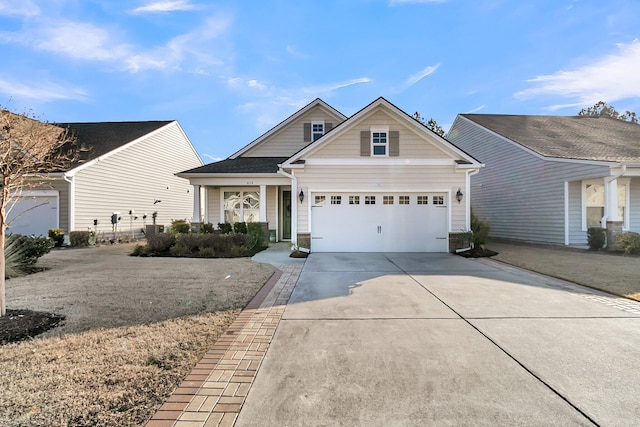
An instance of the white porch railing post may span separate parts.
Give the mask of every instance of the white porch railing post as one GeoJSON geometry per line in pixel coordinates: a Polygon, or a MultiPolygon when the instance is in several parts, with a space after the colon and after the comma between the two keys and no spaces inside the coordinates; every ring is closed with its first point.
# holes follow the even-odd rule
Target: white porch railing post
{"type": "Polygon", "coordinates": [[[266,185],[260,185],[259,206],[259,216],[260,222],[267,222],[267,204],[266,185]]]}
{"type": "Polygon", "coordinates": [[[618,192],[617,179],[612,179],[609,183],[607,191],[606,212],[609,221],[620,221],[618,210],[618,192]]]}
{"type": "Polygon", "coordinates": [[[199,223],[202,221],[201,214],[201,199],[200,201],[201,196],[200,185],[194,185],[193,196],[193,212],[192,223],[199,223]]]}

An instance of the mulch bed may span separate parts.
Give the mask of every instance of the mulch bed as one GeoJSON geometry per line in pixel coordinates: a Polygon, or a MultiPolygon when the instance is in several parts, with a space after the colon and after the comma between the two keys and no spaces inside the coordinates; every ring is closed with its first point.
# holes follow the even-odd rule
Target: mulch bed
{"type": "Polygon", "coordinates": [[[18,309],[20,310],[7,310],[6,315],[0,317],[0,345],[21,341],[32,338],[42,333],[55,327],[66,318],[64,316],[46,312],[18,309]]]}
{"type": "Polygon", "coordinates": [[[498,253],[489,249],[481,247],[480,245],[476,247],[469,250],[458,253],[457,254],[463,257],[470,258],[474,258],[491,257],[499,254],[498,253]]]}

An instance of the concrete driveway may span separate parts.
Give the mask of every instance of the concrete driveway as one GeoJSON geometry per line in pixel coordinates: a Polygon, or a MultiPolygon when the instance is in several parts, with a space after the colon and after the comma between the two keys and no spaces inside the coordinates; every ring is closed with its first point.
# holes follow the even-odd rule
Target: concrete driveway
{"type": "Polygon", "coordinates": [[[383,426],[432,425],[636,425],[640,424],[640,303],[616,297],[490,261],[470,260],[447,254],[312,254],[307,260],[274,337],[237,420],[236,426],[349,425],[383,426]]]}

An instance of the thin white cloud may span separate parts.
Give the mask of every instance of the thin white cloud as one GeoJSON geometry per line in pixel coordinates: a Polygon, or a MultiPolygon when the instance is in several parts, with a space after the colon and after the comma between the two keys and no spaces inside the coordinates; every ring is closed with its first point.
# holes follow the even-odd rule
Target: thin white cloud
{"type": "Polygon", "coordinates": [[[34,100],[41,102],[47,102],[66,99],[83,101],[87,99],[87,94],[84,90],[74,87],[61,85],[50,81],[45,81],[36,83],[32,82],[28,84],[15,80],[6,79],[0,76],[0,92],[11,98],[34,100]]]}
{"type": "Polygon", "coordinates": [[[467,112],[467,114],[470,114],[475,113],[482,110],[486,108],[487,107],[483,104],[478,107],[467,112]]]}
{"type": "Polygon", "coordinates": [[[405,82],[405,89],[419,82],[419,81],[435,72],[439,67],[441,63],[435,64],[437,65],[428,66],[421,71],[409,77],[405,82]]]}
{"type": "Polygon", "coordinates": [[[195,5],[188,0],[166,0],[164,1],[154,1],[139,7],[132,10],[131,13],[135,14],[154,13],[167,13],[177,11],[189,11],[198,10],[202,8],[201,6],[195,5]]]}
{"type": "Polygon", "coordinates": [[[203,153],[202,156],[203,157],[207,158],[215,162],[223,160],[222,158],[218,157],[208,154],[203,153]]]}
{"type": "Polygon", "coordinates": [[[617,52],[595,60],[574,70],[567,71],[561,70],[549,75],[538,76],[528,81],[534,87],[517,92],[514,96],[519,99],[528,99],[545,96],[552,96],[569,99],[573,101],[552,105],[548,108],[552,110],[575,106],[590,105],[602,100],[610,103],[619,100],[640,96],[640,75],[637,70],[640,69],[640,42],[634,40],[631,44],[617,45],[617,52]]]}
{"type": "Polygon", "coordinates": [[[39,7],[31,0],[3,0],[0,4],[0,15],[14,15],[26,17],[31,17],[39,15],[41,11],[39,7]]]}
{"type": "Polygon", "coordinates": [[[231,25],[231,18],[226,15],[217,15],[208,18],[201,25],[190,32],[176,36],[160,46],[149,48],[136,46],[123,39],[122,32],[117,27],[111,28],[102,27],[86,22],[78,22],[65,19],[39,19],[35,22],[31,22],[21,32],[0,32],[0,42],[17,44],[80,61],[95,61],[109,64],[115,70],[135,72],[146,70],[166,70],[171,71],[182,70],[204,74],[209,73],[209,68],[221,66],[224,62],[218,58],[231,56],[226,52],[220,52],[214,41],[222,36],[231,25]]]}
{"type": "Polygon", "coordinates": [[[332,83],[324,85],[317,86],[313,86],[306,88],[301,89],[301,92],[307,94],[312,94],[315,96],[326,93],[356,85],[361,84],[371,83],[373,80],[367,77],[358,78],[349,80],[342,82],[332,83]]]}
{"type": "Polygon", "coordinates": [[[88,23],[76,22],[68,20],[60,20],[42,26],[35,31],[23,35],[27,42],[39,50],[43,50],[81,60],[109,61],[118,60],[130,54],[131,47],[120,41],[114,32],[88,23]]]}

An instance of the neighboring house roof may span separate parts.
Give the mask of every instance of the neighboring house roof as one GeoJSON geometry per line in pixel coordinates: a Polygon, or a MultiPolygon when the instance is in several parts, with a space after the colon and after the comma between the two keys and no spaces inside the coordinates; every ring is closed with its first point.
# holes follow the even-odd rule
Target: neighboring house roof
{"type": "Polygon", "coordinates": [[[265,140],[278,131],[282,129],[316,106],[321,106],[344,121],[347,117],[337,110],[319,98],[317,98],[293,114],[247,145],[229,157],[232,159],[240,156],[260,144],[265,140]]]}
{"type": "Polygon", "coordinates": [[[230,174],[237,173],[241,174],[260,173],[278,173],[278,165],[287,160],[287,157],[240,157],[234,159],[230,158],[182,172],[179,175],[194,173],[209,174],[215,174],[219,173],[230,174]]]}
{"type": "Polygon", "coordinates": [[[82,164],[95,159],[108,153],[122,146],[165,126],[174,121],[132,121],[130,122],[102,122],[80,123],[55,123],[56,126],[67,128],[71,134],[77,138],[76,146],[80,149],[79,158],[71,165],[70,170],[82,164]]]}
{"type": "Polygon", "coordinates": [[[485,128],[533,151],[545,157],[583,160],[620,162],[627,161],[640,161],[640,125],[608,117],[576,116],[509,115],[491,114],[461,114],[461,116],[485,128]]]}

